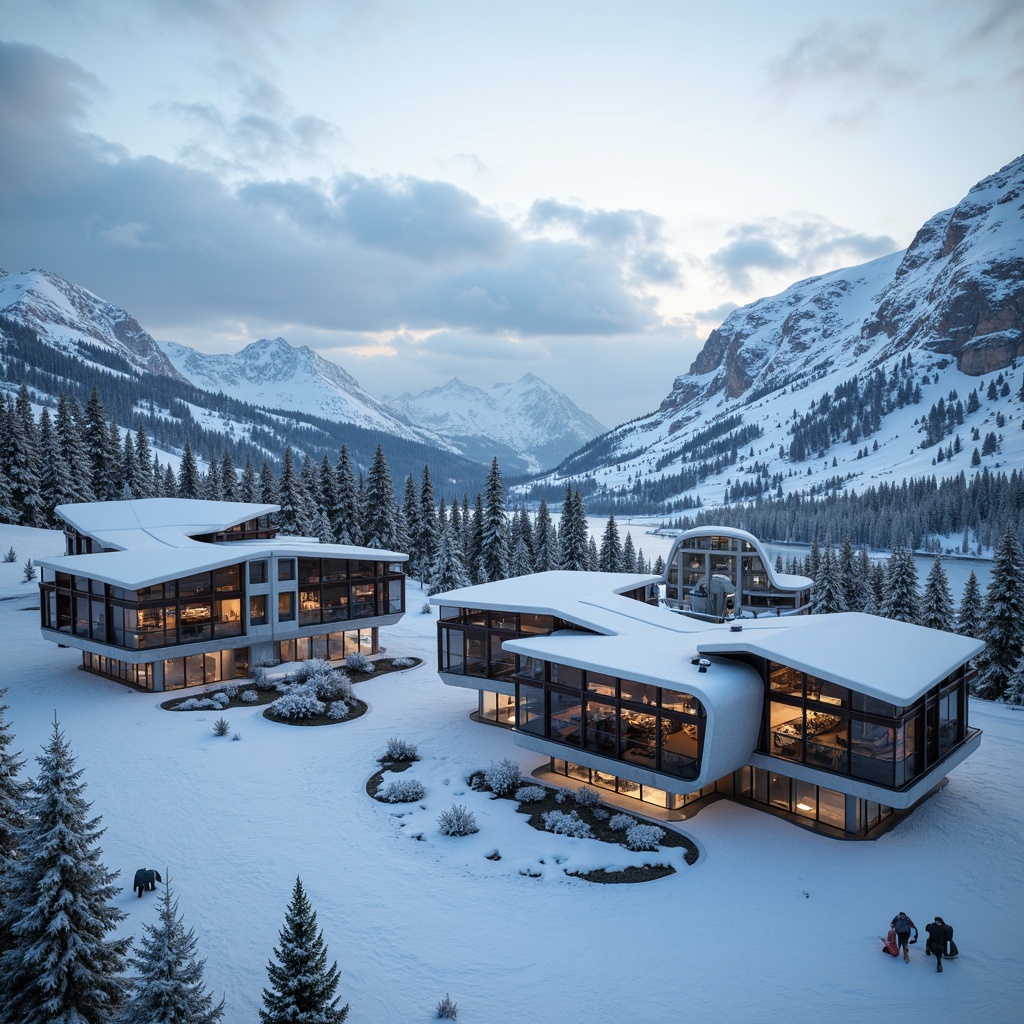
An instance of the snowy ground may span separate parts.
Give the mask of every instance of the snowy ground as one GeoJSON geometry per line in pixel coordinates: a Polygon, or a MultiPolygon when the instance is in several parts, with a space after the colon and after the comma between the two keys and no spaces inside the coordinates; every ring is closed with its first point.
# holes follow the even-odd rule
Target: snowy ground
{"type": "Polygon", "coordinates": [[[0,525],[0,552],[15,546],[19,561],[0,564],[0,644],[8,718],[31,775],[57,715],[77,757],[95,812],[103,816],[103,862],[121,872],[128,933],[157,918],[155,896],[138,901],[129,887],[136,867],[169,868],[187,925],[195,928],[210,988],[226,997],[226,1024],[254,1021],[295,875],[301,875],[341,978],[352,1022],[424,1022],[433,1019],[437,1001],[449,992],[466,1024],[669,1022],[843,1022],[909,1014],[937,1021],[983,1020],[991,1024],[1020,1020],[1019,916],[1024,892],[1024,714],[974,701],[970,722],[986,731],[980,751],[952,773],[947,787],[893,832],[874,842],[846,843],[822,838],[754,810],[721,801],[684,823],[702,856],[670,877],[645,884],[601,886],[564,876],[562,868],[628,862],[625,850],[536,833],[508,805],[468,790],[466,775],[504,756],[515,756],[529,772],[541,759],[516,747],[508,733],[469,721],[475,695],[441,685],[434,670],[435,623],[413,586],[406,620],[385,632],[389,654],[423,656],[421,667],[358,685],[371,711],[354,722],[316,729],[270,724],[256,708],[225,713],[240,742],[212,735],[213,713],[164,713],[160,695],[144,695],[78,670],[79,655],[40,639],[35,585],[20,583],[24,559],[61,552],[61,535],[0,525]],[[367,797],[364,786],[390,736],[417,743],[424,762],[410,771],[427,786],[426,810],[408,817],[367,797]],[[901,909],[922,927],[937,913],[954,925],[962,956],[938,976],[920,941],[907,965],[882,955],[877,938],[901,909]],[[455,840],[434,831],[435,815],[456,801],[476,812],[481,833],[455,840]]]}

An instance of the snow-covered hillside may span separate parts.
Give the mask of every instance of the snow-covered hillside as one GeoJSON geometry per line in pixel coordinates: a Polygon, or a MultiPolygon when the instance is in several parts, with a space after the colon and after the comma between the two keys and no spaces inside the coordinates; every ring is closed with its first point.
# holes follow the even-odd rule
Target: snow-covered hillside
{"type": "Polygon", "coordinates": [[[465,454],[489,461],[496,454],[503,466],[534,473],[552,466],[606,429],[593,417],[583,411],[563,394],[532,373],[528,373],[515,383],[498,383],[486,390],[466,384],[456,377],[444,385],[415,395],[405,393],[396,398],[385,398],[389,405],[413,422],[456,442],[465,454]]]}
{"type": "Polygon", "coordinates": [[[1024,155],[977,185],[957,207],[931,218],[907,250],[862,265],[798,282],[782,293],[736,309],[710,337],[688,373],[679,377],[657,411],[610,431],[564,463],[544,481],[555,486],[590,475],[602,490],[628,496],[642,483],[679,477],[678,497],[687,486],[707,504],[721,502],[755,474],[775,493],[802,491],[839,478],[842,486],[857,492],[876,482],[932,475],[940,477],[1024,466],[1020,359],[1024,351],[1024,155]],[[960,403],[966,408],[971,391],[977,391],[978,409],[936,427],[936,416],[960,403]],[[997,448],[972,465],[974,451],[990,432],[998,438],[997,448]]]}
{"type": "Polygon", "coordinates": [[[45,343],[89,364],[104,366],[103,351],[122,357],[136,370],[178,378],[178,374],[150,335],[126,311],[51,272],[40,270],[8,274],[0,270],[0,315],[12,324],[32,330],[45,343]]]}
{"type": "Polygon", "coordinates": [[[248,345],[236,354],[206,354],[174,342],[163,342],[159,345],[178,372],[198,387],[215,393],[219,391],[233,398],[266,408],[304,411],[332,421],[352,423],[360,427],[455,450],[436,434],[418,429],[362,388],[356,379],[339,365],[321,357],[306,346],[296,347],[279,337],[275,339],[263,339],[248,345]]]}

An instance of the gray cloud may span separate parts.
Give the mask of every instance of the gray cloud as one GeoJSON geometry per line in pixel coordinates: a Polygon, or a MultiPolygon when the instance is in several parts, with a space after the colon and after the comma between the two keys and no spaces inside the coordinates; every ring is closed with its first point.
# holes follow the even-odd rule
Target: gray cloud
{"type": "MultiPolygon", "coordinates": [[[[525,237],[468,193],[449,184],[406,177],[379,179],[350,174],[320,181],[269,181],[232,188],[209,170],[149,157],[136,158],[79,130],[93,81],[73,65],[35,48],[0,43],[0,115],[4,144],[0,149],[2,264],[12,269],[43,265],[128,308],[153,331],[218,322],[255,320],[322,331],[470,330],[481,333],[612,336],[645,332],[660,323],[652,300],[630,286],[631,269],[622,253],[573,240],[555,241],[525,237]]],[[[194,105],[191,116],[216,122],[218,111],[194,105]]],[[[273,138],[273,128],[254,122],[253,137],[273,138]]]]}
{"type": "Polygon", "coordinates": [[[917,70],[891,56],[888,50],[884,27],[874,24],[841,24],[831,19],[813,27],[795,40],[784,53],[770,61],[768,68],[769,82],[777,87],[784,88],[854,81],[866,85],[873,91],[879,86],[890,89],[902,86],[920,74],[917,70]]]}
{"type": "Polygon", "coordinates": [[[898,247],[890,236],[869,236],[843,229],[822,218],[810,218],[799,221],[789,222],[773,219],[738,225],[729,231],[729,242],[710,256],[709,262],[732,286],[747,293],[756,288],[755,273],[760,272],[771,273],[810,274],[833,268],[842,261],[863,262],[893,252],[898,247]]]}

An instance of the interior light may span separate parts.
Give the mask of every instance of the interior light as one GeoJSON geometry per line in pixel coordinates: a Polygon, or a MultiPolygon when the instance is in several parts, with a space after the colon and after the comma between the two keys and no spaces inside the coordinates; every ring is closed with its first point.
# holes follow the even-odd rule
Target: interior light
{"type": "Polygon", "coordinates": [[[805,811],[809,811],[813,809],[813,806],[801,801],[796,805],[798,810],[805,811]]]}

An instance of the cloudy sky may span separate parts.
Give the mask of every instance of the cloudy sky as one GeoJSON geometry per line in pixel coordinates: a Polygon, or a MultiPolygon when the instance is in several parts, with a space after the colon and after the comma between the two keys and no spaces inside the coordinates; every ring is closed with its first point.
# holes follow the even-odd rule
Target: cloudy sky
{"type": "Polygon", "coordinates": [[[0,0],[0,265],[9,271],[48,268],[125,307],[152,335],[212,352],[232,352],[261,337],[283,336],[340,363],[375,394],[418,391],[457,376],[481,387],[536,372],[609,426],[653,409],[730,309],[821,271],[856,264],[906,246],[925,218],[956,203],[974,183],[1024,151],[1024,0],[863,0],[856,4],[609,0],[496,3],[473,0],[0,0]]]}

